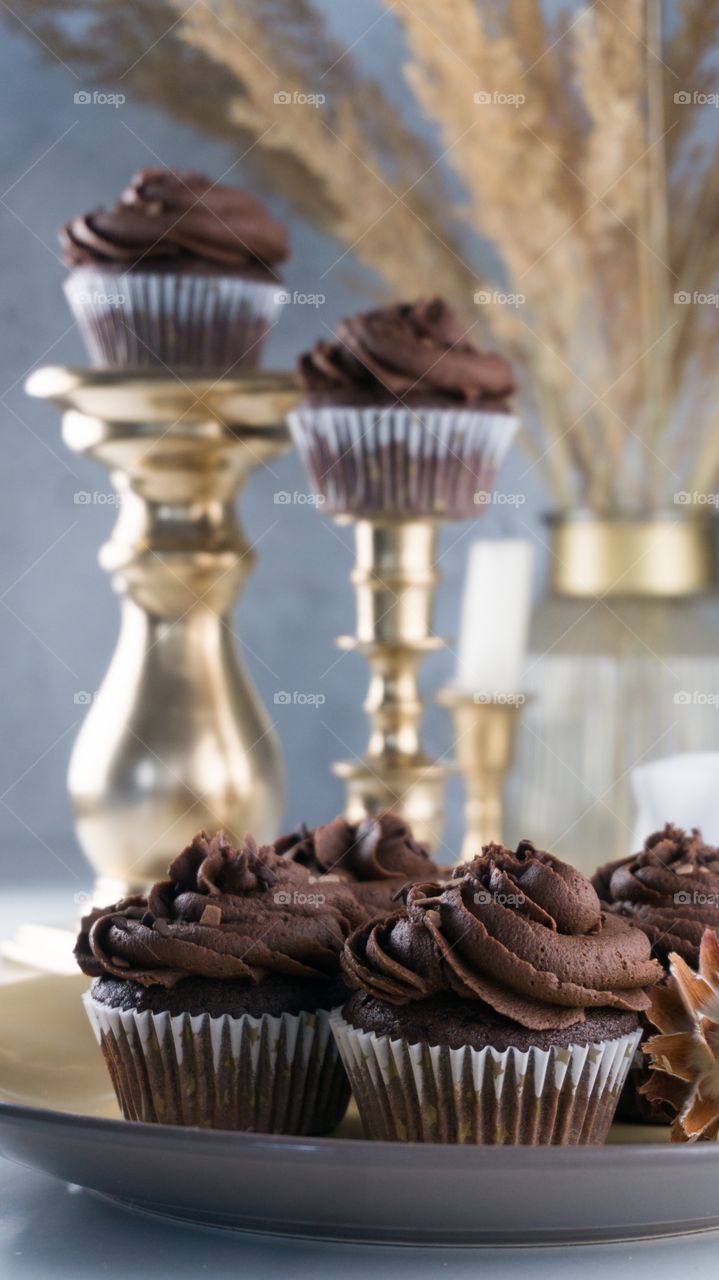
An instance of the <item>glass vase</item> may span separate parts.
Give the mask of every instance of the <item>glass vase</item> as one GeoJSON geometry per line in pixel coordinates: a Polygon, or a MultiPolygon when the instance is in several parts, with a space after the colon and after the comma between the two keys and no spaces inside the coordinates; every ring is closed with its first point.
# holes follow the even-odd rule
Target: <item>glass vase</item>
{"type": "MultiPolygon", "coordinates": [[[[529,695],[519,730],[514,769],[507,786],[506,837],[512,844],[525,836],[590,873],[601,863],[632,851],[636,841],[631,776],[638,764],[677,753],[719,749],[719,600],[715,588],[715,527],[711,522],[666,516],[649,519],[598,520],[591,517],[555,518],[550,521],[551,567],[549,588],[534,614],[525,686],[529,695]]],[[[672,821],[671,794],[667,795],[666,821],[672,821]]]]}

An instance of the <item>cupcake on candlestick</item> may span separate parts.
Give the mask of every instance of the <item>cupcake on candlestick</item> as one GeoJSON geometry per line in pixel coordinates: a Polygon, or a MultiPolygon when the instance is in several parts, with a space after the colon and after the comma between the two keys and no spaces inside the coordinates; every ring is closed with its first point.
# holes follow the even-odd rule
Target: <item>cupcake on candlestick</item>
{"type": "Polygon", "coordinates": [[[136,173],[111,210],[101,208],[72,218],[59,233],[64,259],[72,272],[63,286],[93,362],[96,366],[153,367],[241,371],[258,367],[263,341],[282,302],[277,268],[288,256],[287,234],[257,198],[242,190],[220,185],[201,175],[151,167],[136,173]]]}
{"type": "Polygon", "coordinates": [[[335,515],[462,519],[479,515],[519,423],[510,410],[515,384],[510,364],[500,355],[481,352],[470,340],[466,329],[446,302],[435,297],[364,313],[342,321],[333,340],[321,340],[299,360],[299,374],[307,392],[304,403],[290,415],[290,427],[316,492],[323,498],[325,512],[335,515]]]}

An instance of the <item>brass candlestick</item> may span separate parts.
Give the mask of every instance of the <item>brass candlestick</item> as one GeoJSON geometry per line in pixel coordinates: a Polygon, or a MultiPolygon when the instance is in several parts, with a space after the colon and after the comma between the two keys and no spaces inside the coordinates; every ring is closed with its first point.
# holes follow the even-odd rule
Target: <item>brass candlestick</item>
{"type": "Polygon", "coordinates": [[[455,756],[465,785],[465,832],[461,856],[463,861],[468,861],[481,852],[483,846],[493,841],[501,842],[503,835],[503,790],[512,761],[520,711],[525,701],[524,695],[509,695],[505,698],[468,694],[451,687],[438,692],[437,702],[451,710],[455,731],[455,756]]]}
{"type": "Polygon", "coordinates": [[[371,676],[365,708],[371,720],[371,735],[363,760],[337,762],[333,771],[346,782],[346,815],[354,823],[365,814],[389,808],[407,818],[417,837],[435,849],[440,841],[443,812],[443,794],[448,767],[430,760],[421,747],[420,728],[423,706],[418,687],[418,668],[425,655],[442,647],[443,643],[432,631],[432,602],[439,576],[436,567],[437,523],[432,519],[390,520],[385,516],[379,519],[339,517],[340,522],[355,524],[356,564],[352,577],[357,599],[357,635],[338,638],[339,647],[358,651],[368,658],[371,676]]]}
{"type": "Polygon", "coordinates": [[[72,755],[68,780],[78,838],[98,877],[96,894],[105,901],[141,888],[165,871],[169,860],[200,827],[223,827],[239,839],[248,829],[261,841],[275,837],[282,817],[284,776],[278,742],[235,648],[230,619],[233,603],[256,558],[235,516],[234,501],[250,472],[290,444],[283,420],[298,396],[290,375],[260,373],[227,378],[189,377],[183,380],[155,372],[47,368],[34,373],[27,384],[29,394],[51,400],[64,411],[63,434],[68,447],[107,464],[120,501],[118,521],[99,558],[122,597],[122,630],[109,669],[83,725],[72,755]]]}

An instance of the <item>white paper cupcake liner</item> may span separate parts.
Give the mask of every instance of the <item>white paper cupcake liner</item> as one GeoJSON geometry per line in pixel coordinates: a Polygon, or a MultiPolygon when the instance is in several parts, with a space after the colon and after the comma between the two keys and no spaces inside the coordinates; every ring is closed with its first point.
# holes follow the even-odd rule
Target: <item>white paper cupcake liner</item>
{"type": "Polygon", "coordinates": [[[323,510],[329,514],[376,515],[383,513],[458,518],[478,516],[490,500],[496,473],[517,431],[518,419],[510,414],[458,409],[410,409],[402,406],[365,408],[303,406],[288,416],[293,438],[306,466],[312,487],[323,498],[323,510]]]}
{"type": "Polygon", "coordinates": [[[350,1090],[330,1028],[330,1012],[235,1017],[124,1011],[100,1003],[88,992],[83,998],[87,1014],[104,1055],[123,1116],[128,1120],[299,1135],[323,1133],[335,1127],[345,1113],[350,1090]]]}
{"type": "Polygon", "coordinates": [[[640,1030],[613,1040],[564,1048],[497,1051],[490,1047],[480,1050],[406,1043],[354,1028],[335,1010],[330,1020],[368,1138],[375,1139],[426,1142],[552,1145],[603,1143],[640,1036],[640,1030]]]}
{"type": "Polygon", "coordinates": [[[197,368],[239,371],[258,367],[263,340],[281,304],[277,284],[216,275],[129,272],[125,274],[104,272],[94,268],[78,268],[64,281],[64,292],[82,333],[90,359],[95,366],[197,368]]]}

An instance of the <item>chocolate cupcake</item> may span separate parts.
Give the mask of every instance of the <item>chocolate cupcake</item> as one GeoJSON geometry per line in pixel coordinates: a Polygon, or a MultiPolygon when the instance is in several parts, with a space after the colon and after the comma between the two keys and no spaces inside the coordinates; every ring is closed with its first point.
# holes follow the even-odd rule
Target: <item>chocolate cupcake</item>
{"type": "Polygon", "coordinates": [[[312,485],[323,500],[325,510],[334,515],[377,516],[382,514],[460,518],[480,515],[518,424],[509,407],[515,384],[510,365],[499,355],[482,353],[470,341],[458,317],[442,299],[438,298],[391,306],[341,321],[334,341],[320,341],[299,360],[299,375],[308,393],[304,402],[290,417],[291,431],[306,465],[312,485]]]}
{"type": "MultiPolygon", "coordinates": [[[[668,823],[663,829],[648,836],[641,852],[603,866],[594,874],[593,883],[600,898],[608,910],[631,921],[644,931],[651,944],[652,952],[668,975],[671,953],[677,954],[692,968],[697,969],[702,935],[707,927],[719,933],[719,850],[703,841],[700,831],[695,828],[689,833],[668,823]]],[[[673,1117],[671,1111],[659,1102],[648,1099],[642,1090],[648,1079],[648,1067],[643,1053],[639,1051],[633,1064],[618,1109],[618,1118],[629,1121],[668,1124],[673,1117]]],[[[654,1033],[648,1021],[641,1018],[645,1037],[654,1033]]]]}
{"type": "Polygon", "coordinates": [[[406,884],[441,878],[441,870],[431,859],[427,847],[415,840],[409,827],[403,819],[390,811],[367,817],[356,824],[349,824],[342,815],[312,830],[302,825],[299,829],[280,838],[273,847],[277,853],[305,867],[321,887],[331,891],[332,884],[351,891],[369,915],[385,914],[392,910],[393,901],[406,884]]]}
{"type": "Polygon", "coordinates": [[[168,879],[155,884],[146,897],[131,897],[84,918],[74,954],[82,971],[94,979],[84,1003],[108,1067],[123,1116],[130,1120],[296,1134],[318,1134],[333,1129],[345,1112],[350,1090],[330,1032],[329,1013],[347,997],[339,966],[340,948],[363,914],[352,895],[325,897],[302,867],[247,839],[235,850],[221,832],[211,840],[203,832],[170,864],[168,879]]]}
{"type": "Polygon", "coordinates": [[[98,366],[179,368],[211,370],[245,370],[257,367],[263,341],[282,300],[276,268],[288,255],[287,234],[256,198],[244,191],[215,184],[200,174],[148,168],[136,174],[111,210],[100,209],[71,219],[59,233],[65,261],[72,271],[63,287],[93,363],[98,366]]]}
{"type": "Polygon", "coordinates": [[[359,927],[347,942],[341,959],[346,976],[355,993],[331,1021],[368,1137],[412,1141],[508,1144],[560,1144],[601,1143],[606,1136],[627,1070],[640,1036],[637,1013],[649,1005],[647,991],[662,974],[641,931],[614,915],[604,915],[591,884],[578,871],[523,840],[515,852],[490,844],[472,863],[458,869],[447,885],[419,884],[408,891],[406,909],[384,920],[359,927]]]}

